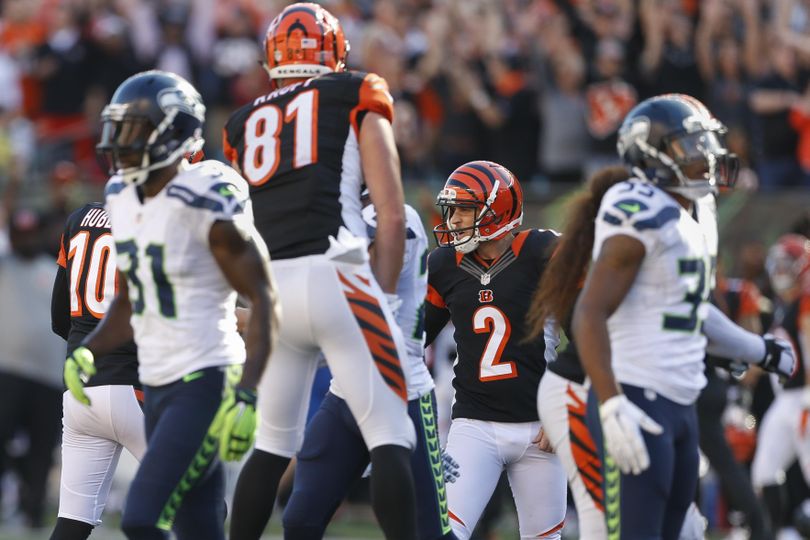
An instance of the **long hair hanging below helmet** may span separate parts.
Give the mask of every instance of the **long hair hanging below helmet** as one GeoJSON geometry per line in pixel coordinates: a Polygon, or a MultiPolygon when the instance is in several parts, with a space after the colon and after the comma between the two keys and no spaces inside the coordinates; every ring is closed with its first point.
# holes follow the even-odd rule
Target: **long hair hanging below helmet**
{"type": "Polygon", "coordinates": [[[544,270],[538,288],[533,297],[527,316],[528,333],[525,340],[534,339],[543,333],[546,320],[552,317],[558,326],[566,324],[583,281],[591,255],[594,241],[595,227],[594,223],[604,194],[614,185],[628,179],[630,175],[624,166],[610,166],[599,170],[591,176],[585,187],[578,192],[568,205],[568,218],[560,240],[548,264],[544,270]]]}

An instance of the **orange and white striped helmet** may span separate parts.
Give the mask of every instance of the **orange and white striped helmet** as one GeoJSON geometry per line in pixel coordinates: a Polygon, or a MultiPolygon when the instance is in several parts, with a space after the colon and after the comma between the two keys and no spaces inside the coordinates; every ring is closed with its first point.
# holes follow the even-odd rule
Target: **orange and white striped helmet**
{"type": "Polygon", "coordinates": [[[327,73],[346,70],[346,59],[350,47],[338,20],[328,11],[318,4],[310,3],[295,3],[285,8],[269,25],[266,33],[264,45],[266,56],[266,67],[271,79],[296,78],[307,78],[327,73]]]}
{"type": "Polygon", "coordinates": [[[505,166],[489,161],[473,161],[459,167],[451,173],[437,199],[437,205],[442,209],[442,222],[433,229],[439,247],[454,247],[458,252],[467,253],[474,251],[480,242],[500,239],[521,225],[523,216],[523,194],[518,180],[505,166]],[[477,209],[473,225],[457,229],[450,226],[452,210],[458,207],[469,207],[477,209]]]}

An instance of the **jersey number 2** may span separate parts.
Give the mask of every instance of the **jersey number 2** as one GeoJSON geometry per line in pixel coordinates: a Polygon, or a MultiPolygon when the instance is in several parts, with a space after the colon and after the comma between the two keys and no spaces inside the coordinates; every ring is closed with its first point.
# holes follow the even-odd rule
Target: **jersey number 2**
{"type": "Polygon", "coordinates": [[[511,334],[511,324],[503,312],[494,306],[489,305],[478,308],[473,315],[473,328],[476,334],[489,333],[490,335],[480,360],[479,371],[479,381],[486,382],[517,377],[517,369],[514,362],[501,362],[501,356],[511,334]]]}
{"type": "Polygon", "coordinates": [[[104,234],[99,237],[90,246],[90,231],[81,231],[70,239],[68,249],[68,258],[73,260],[70,271],[69,293],[71,316],[82,316],[82,301],[79,297],[79,285],[82,279],[85,262],[85,258],[89,253],[90,259],[85,278],[85,284],[84,305],[95,318],[102,318],[110,302],[115,295],[115,263],[112,249],[114,244],[111,234],[104,234]]]}
{"type": "Polygon", "coordinates": [[[280,107],[270,104],[259,107],[250,114],[245,122],[244,131],[244,148],[242,164],[242,174],[253,185],[261,185],[268,181],[276,171],[281,160],[280,149],[280,135],[283,123],[290,123],[294,121],[294,154],[291,168],[296,169],[317,162],[317,125],[318,89],[312,89],[299,94],[287,104],[283,116],[280,107]]]}

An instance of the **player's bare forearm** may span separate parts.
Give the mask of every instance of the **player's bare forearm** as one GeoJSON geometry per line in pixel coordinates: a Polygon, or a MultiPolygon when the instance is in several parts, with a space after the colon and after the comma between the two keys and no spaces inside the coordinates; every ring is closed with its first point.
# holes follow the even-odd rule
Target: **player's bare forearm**
{"type": "Polygon", "coordinates": [[[612,370],[611,363],[612,355],[607,320],[617,309],[631,288],[645,255],[645,248],[639,240],[623,235],[618,235],[607,239],[602,246],[598,259],[593,264],[574,310],[572,326],[582,365],[601,404],[621,392],[612,370]]]}
{"type": "Polygon", "coordinates": [[[573,328],[574,338],[583,368],[590,380],[600,404],[620,392],[611,367],[611,351],[606,317],[602,314],[598,313],[589,305],[580,301],[575,308],[573,322],[573,328]]]}
{"type": "Polygon", "coordinates": [[[362,122],[359,137],[359,143],[363,173],[372,203],[376,210],[377,230],[371,262],[372,269],[379,284],[386,293],[394,293],[402,264],[405,241],[405,221],[404,198],[401,180],[399,159],[390,122],[385,117],[373,112],[368,112],[362,122]]]}
{"type": "Polygon", "coordinates": [[[253,240],[244,236],[232,222],[220,221],[213,225],[209,234],[209,243],[212,253],[229,284],[240,294],[247,298],[251,304],[251,310],[245,334],[245,340],[247,356],[240,385],[252,389],[256,388],[266,365],[276,333],[277,323],[277,304],[275,291],[267,262],[253,240]]]}
{"type": "Polygon", "coordinates": [[[387,293],[395,293],[399,276],[402,266],[404,252],[405,232],[404,205],[399,216],[387,216],[384,226],[378,215],[378,225],[375,242],[375,248],[371,253],[371,265],[376,278],[382,289],[387,293]]]}
{"type": "Polygon", "coordinates": [[[104,317],[92,332],[83,340],[82,345],[88,348],[94,355],[98,356],[110,353],[115,349],[133,339],[133,331],[129,321],[132,315],[132,309],[128,294],[128,288],[126,278],[119,271],[118,276],[118,293],[110,304],[104,317]]]}

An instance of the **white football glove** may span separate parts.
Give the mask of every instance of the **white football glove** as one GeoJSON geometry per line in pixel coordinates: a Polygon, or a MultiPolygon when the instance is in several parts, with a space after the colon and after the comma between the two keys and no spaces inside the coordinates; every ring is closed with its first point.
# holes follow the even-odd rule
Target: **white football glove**
{"type": "Polygon", "coordinates": [[[616,463],[622,473],[638,475],[649,467],[649,455],[641,431],[642,429],[656,436],[663,432],[663,428],[653,420],[641,409],[633,403],[623,394],[619,394],[605,401],[599,408],[605,447],[607,451],[616,463]]]}
{"type": "Polygon", "coordinates": [[[783,380],[791,377],[797,368],[797,363],[793,348],[787,340],[777,337],[772,334],[766,334],[762,337],[765,343],[765,356],[757,365],[766,371],[775,373],[783,380]]]}
{"type": "Polygon", "coordinates": [[[454,483],[460,476],[460,466],[444,449],[441,451],[443,467],[443,474],[445,483],[454,483]]]}
{"type": "Polygon", "coordinates": [[[403,300],[395,293],[385,293],[385,296],[390,309],[394,317],[396,317],[401,306],[402,306],[403,300]]]}

